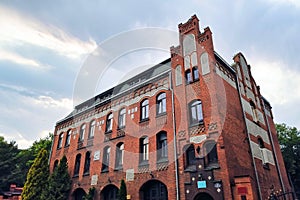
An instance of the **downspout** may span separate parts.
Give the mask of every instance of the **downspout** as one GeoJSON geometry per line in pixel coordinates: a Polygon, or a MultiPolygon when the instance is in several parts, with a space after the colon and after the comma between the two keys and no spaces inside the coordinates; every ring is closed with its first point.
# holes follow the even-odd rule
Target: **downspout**
{"type": "Polygon", "coordinates": [[[178,162],[177,151],[177,144],[176,129],[175,112],[174,95],[174,93],[172,81],[172,71],[170,72],[169,73],[170,87],[172,103],[172,111],[173,129],[173,141],[174,155],[175,173],[176,191],[176,200],[178,200],[180,199],[179,182],[178,162]]]}
{"type": "Polygon", "coordinates": [[[247,135],[249,142],[250,151],[251,155],[254,168],[255,173],[256,181],[258,187],[259,199],[262,200],[261,190],[260,186],[259,179],[256,166],[255,159],[253,155],[250,141],[250,136],[246,122],[246,118],[242,103],[242,97],[240,91],[240,87],[239,80],[237,76],[238,75],[236,75],[237,89],[240,99],[240,101],[243,113],[243,117],[246,129],[247,135]]]}
{"type": "Polygon", "coordinates": [[[280,184],[283,190],[284,193],[285,191],[285,189],[282,178],[282,175],[279,168],[277,154],[275,152],[275,148],[273,139],[272,134],[270,130],[270,127],[268,117],[265,113],[266,109],[265,104],[263,99],[262,102],[264,111],[264,115],[266,119],[268,131],[269,135],[271,139],[271,142],[273,150],[273,154],[275,158],[276,165],[276,169],[277,169],[280,180],[280,184]]]}

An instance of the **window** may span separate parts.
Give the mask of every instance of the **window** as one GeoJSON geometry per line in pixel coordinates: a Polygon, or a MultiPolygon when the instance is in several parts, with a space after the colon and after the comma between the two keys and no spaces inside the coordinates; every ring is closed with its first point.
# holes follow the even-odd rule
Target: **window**
{"type": "Polygon", "coordinates": [[[175,70],[175,82],[176,86],[178,86],[182,84],[182,70],[181,72],[182,68],[181,65],[178,65],[175,70]]]}
{"type": "Polygon", "coordinates": [[[79,140],[81,143],[84,139],[84,137],[86,125],[84,124],[83,124],[80,129],[79,140]]]}
{"type": "Polygon", "coordinates": [[[64,133],[60,133],[58,141],[57,149],[60,149],[62,147],[62,143],[64,135],[64,133]]]}
{"type": "Polygon", "coordinates": [[[255,105],[253,101],[250,101],[250,104],[252,113],[253,121],[257,122],[258,120],[257,113],[255,105]]]}
{"type": "Polygon", "coordinates": [[[89,136],[87,137],[90,139],[94,137],[95,130],[96,122],[94,119],[90,124],[89,132],[89,136]]]}
{"type": "Polygon", "coordinates": [[[141,120],[147,120],[149,117],[149,101],[148,99],[144,99],[146,100],[142,101],[141,106],[141,120]]]}
{"type": "Polygon", "coordinates": [[[188,83],[189,85],[192,81],[191,71],[189,70],[190,69],[186,70],[185,75],[187,85],[188,83]]]}
{"type": "Polygon", "coordinates": [[[57,168],[58,164],[59,161],[57,160],[55,160],[53,167],[53,171],[57,168]]]}
{"type": "Polygon", "coordinates": [[[140,141],[140,162],[143,163],[147,163],[149,159],[149,141],[148,137],[143,137],[145,138],[141,138],[140,141]]]}
{"type": "Polygon", "coordinates": [[[124,128],[125,126],[126,113],[126,109],[124,108],[120,110],[119,114],[118,123],[118,127],[120,128],[124,128]]]}
{"type": "Polygon", "coordinates": [[[110,150],[111,150],[109,146],[108,146],[104,148],[103,155],[102,170],[102,172],[108,172],[109,168],[110,156],[110,150]]]}
{"type": "Polygon", "coordinates": [[[194,165],[195,163],[195,152],[194,145],[190,145],[186,150],[186,166],[194,165]]]}
{"type": "Polygon", "coordinates": [[[193,72],[193,77],[194,81],[200,80],[199,79],[199,74],[198,69],[195,65],[195,68],[194,66],[192,70],[193,72]]]}
{"type": "Polygon", "coordinates": [[[167,188],[162,182],[155,180],[151,180],[147,182],[142,186],[141,191],[142,198],[140,199],[151,200],[167,200],[168,198],[168,192],[167,188]]]}
{"type": "Polygon", "coordinates": [[[70,145],[71,133],[73,132],[70,130],[68,130],[67,133],[65,144],[66,147],[70,145]]]}
{"type": "Polygon", "coordinates": [[[207,156],[207,165],[214,163],[217,163],[218,161],[217,150],[216,146],[217,147],[215,142],[207,142],[205,145],[205,149],[207,156]]]}
{"type": "Polygon", "coordinates": [[[74,176],[78,176],[79,174],[80,166],[81,158],[81,154],[77,154],[75,162],[74,172],[74,176]]]}
{"type": "Polygon", "coordinates": [[[123,164],[124,152],[124,143],[119,143],[118,145],[117,143],[116,154],[116,161],[115,166],[116,164],[116,169],[118,169],[122,168],[123,164]]]}
{"type": "Polygon", "coordinates": [[[90,160],[91,160],[90,156],[90,152],[88,152],[90,151],[86,152],[85,159],[84,170],[84,174],[89,174],[90,168],[90,160]]]}
{"type": "Polygon", "coordinates": [[[158,162],[160,160],[167,160],[168,156],[168,151],[167,140],[167,136],[166,132],[161,132],[157,134],[157,158],[158,162]]]}
{"type": "Polygon", "coordinates": [[[202,103],[200,100],[195,100],[197,101],[192,102],[189,107],[190,115],[190,125],[195,125],[203,122],[203,118],[202,103]]]}
{"type": "Polygon", "coordinates": [[[113,115],[111,112],[109,115],[108,113],[106,124],[106,132],[111,132],[112,131],[113,123],[113,115]]]}
{"type": "Polygon", "coordinates": [[[158,114],[162,114],[166,113],[166,93],[162,93],[158,95],[157,98],[156,102],[157,106],[157,114],[160,115],[158,114]]]}

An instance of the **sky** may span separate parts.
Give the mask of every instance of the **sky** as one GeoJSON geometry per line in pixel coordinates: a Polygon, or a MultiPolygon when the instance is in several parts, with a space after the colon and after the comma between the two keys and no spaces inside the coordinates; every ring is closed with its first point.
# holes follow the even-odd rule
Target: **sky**
{"type": "MultiPolygon", "coordinates": [[[[127,46],[133,40],[123,41],[115,39],[129,32],[150,28],[158,28],[162,30],[177,33],[179,23],[184,23],[195,13],[200,20],[200,25],[202,30],[209,25],[212,32],[215,49],[229,64],[233,63],[232,58],[237,52],[242,52],[251,66],[252,72],[258,86],[260,86],[262,95],[269,100],[273,108],[274,119],[276,123],[283,123],[300,128],[300,106],[296,106],[300,99],[300,64],[299,60],[300,44],[299,36],[300,30],[300,0],[229,0],[225,2],[220,0],[198,0],[182,1],[176,0],[154,1],[136,1],[132,0],[122,1],[94,0],[63,0],[51,1],[29,0],[25,1],[9,0],[1,0],[0,6],[0,136],[4,136],[7,141],[15,140],[19,148],[26,148],[39,138],[47,136],[49,132],[53,133],[56,122],[69,114],[77,103],[74,99],[74,93],[76,85],[89,56],[106,44],[122,47],[127,46]]],[[[158,38],[165,46],[152,49],[145,48],[138,50],[132,51],[113,60],[112,67],[105,71],[109,76],[98,77],[97,84],[92,91],[96,94],[112,86],[122,79],[136,73],[135,66],[144,69],[169,57],[168,47],[179,44],[165,38],[158,38]]],[[[149,40],[155,36],[148,33],[149,40]]]]}

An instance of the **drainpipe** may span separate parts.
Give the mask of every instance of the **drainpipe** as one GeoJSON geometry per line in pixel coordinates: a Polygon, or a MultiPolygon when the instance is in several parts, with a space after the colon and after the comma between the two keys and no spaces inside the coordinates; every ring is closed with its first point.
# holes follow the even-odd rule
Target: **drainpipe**
{"type": "Polygon", "coordinates": [[[276,169],[277,169],[280,180],[280,184],[283,190],[283,192],[285,192],[285,188],[283,182],[281,172],[279,168],[277,154],[275,152],[275,148],[273,139],[269,123],[268,116],[267,117],[265,113],[266,109],[265,104],[263,99],[262,102],[264,111],[264,115],[266,119],[268,131],[269,135],[271,139],[271,144],[272,144],[274,159],[275,157],[276,169]]]}
{"type": "Polygon", "coordinates": [[[262,200],[261,190],[260,186],[259,179],[256,166],[255,159],[252,152],[250,140],[250,136],[246,122],[246,118],[242,103],[242,97],[240,91],[240,87],[239,80],[237,74],[236,74],[237,89],[240,99],[240,101],[242,108],[243,113],[243,117],[246,129],[247,135],[249,141],[250,151],[251,155],[254,168],[255,173],[256,181],[258,188],[259,199],[262,200]]]}
{"type": "Polygon", "coordinates": [[[172,111],[173,129],[173,141],[174,155],[175,173],[176,191],[176,200],[178,200],[180,199],[179,188],[179,178],[178,165],[177,148],[177,144],[176,129],[175,112],[174,96],[174,92],[172,82],[172,69],[170,73],[169,71],[170,88],[170,90],[172,94],[172,111]]]}

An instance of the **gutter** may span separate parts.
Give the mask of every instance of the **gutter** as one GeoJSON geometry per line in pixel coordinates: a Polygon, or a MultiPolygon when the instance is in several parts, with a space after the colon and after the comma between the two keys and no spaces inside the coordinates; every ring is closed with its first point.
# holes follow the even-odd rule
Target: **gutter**
{"type": "Polygon", "coordinates": [[[170,70],[169,75],[170,84],[170,88],[172,95],[172,110],[173,128],[173,137],[174,157],[175,171],[176,193],[176,200],[178,200],[180,199],[179,184],[179,178],[178,165],[177,148],[177,144],[176,129],[175,112],[174,96],[174,92],[172,82],[172,74],[170,70]]]}

